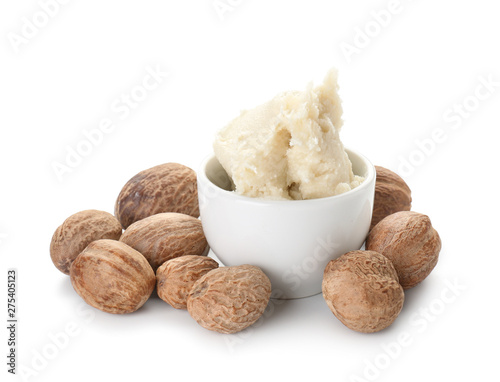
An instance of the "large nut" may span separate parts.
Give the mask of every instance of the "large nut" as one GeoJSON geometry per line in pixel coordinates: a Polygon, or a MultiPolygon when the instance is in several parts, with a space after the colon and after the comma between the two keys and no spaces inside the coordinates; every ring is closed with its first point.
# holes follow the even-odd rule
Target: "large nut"
{"type": "Polygon", "coordinates": [[[215,269],[202,276],[194,285],[187,298],[187,309],[191,316],[204,328],[222,333],[236,333],[248,327],[257,321],[262,315],[269,301],[271,293],[271,284],[269,279],[260,268],[250,265],[240,265],[242,266],[224,267],[215,269]]]}
{"type": "Polygon", "coordinates": [[[74,214],[67,218],[56,230],[53,235],[50,246],[50,256],[55,266],[62,272],[69,275],[70,266],[75,259],[91,242],[101,239],[109,239],[118,240],[122,233],[122,227],[115,217],[107,212],[95,210],[86,210],[74,214]]]}
{"type": "Polygon", "coordinates": [[[120,240],[138,251],[145,256],[155,272],[165,261],[178,257],[186,255],[191,255],[206,256],[210,250],[202,228],[201,221],[193,217],[187,215],[176,213],[160,213],[141,220],[133,224],[125,230],[120,240]]]}
{"type": "Polygon", "coordinates": [[[358,251],[349,252],[334,260],[330,261],[325,269],[322,286],[323,296],[330,309],[334,314],[344,325],[353,330],[366,333],[377,332],[391,325],[401,311],[404,300],[404,290],[398,282],[397,272],[391,262],[381,254],[373,251],[358,251]]]}
{"type": "Polygon", "coordinates": [[[133,223],[149,216],[164,212],[174,212],[186,214],[198,218],[199,214],[196,173],[188,167],[175,163],[165,163],[140,172],[128,181],[122,189],[115,203],[115,215],[125,229],[133,223]]]}
{"type": "Polygon", "coordinates": [[[390,170],[380,166],[375,166],[376,172],[376,179],[374,205],[370,230],[385,217],[400,211],[409,211],[411,208],[412,197],[411,199],[411,190],[403,179],[398,175],[390,170]]]}
{"type": "Polygon", "coordinates": [[[157,292],[159,297],[176,309],[187,309],[187,297],[193,286],[196,281],[211,270],[218,268],[218,263],[210,257],[202,256],[188,255],[172,259],[167,261],[160,266],[156,272],[157,284],[157,292]]]}
{"type": "Polygon", "coordinates": [[[134,312],[146,302],[154,289],[156,280],[154,272],[146,260],[140,253],[121,242],[112,240],[99,240],[93,242],[76,258],[70,269],[71,282],[76,292],[90,305],[105,312],[119,314],[134,312]]]}
{"type": "Polygon", "coordinates": [[[441,247],[441,241],[437,231],[433,228],[429,217],[423,214],[411,211],[403,211],[391,215],[385,218],[375,226],[369,234],[366,243],[366,249],[376,251],[382,254],[391,260],[398,273],[400,282],[404,289],[409,289],[421,282],[429,275],[437,263],[439,254],[441,247]]]}

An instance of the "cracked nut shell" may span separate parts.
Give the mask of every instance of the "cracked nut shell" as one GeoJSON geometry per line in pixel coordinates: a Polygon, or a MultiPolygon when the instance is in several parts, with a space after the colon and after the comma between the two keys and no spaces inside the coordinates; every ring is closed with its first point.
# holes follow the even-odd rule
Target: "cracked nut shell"
{"type": "Polygon", "coordinates": [[[122,227],[116,218],[112,215],[106,212],[97,210],[85,210],[76,213],[67,218],[56,230],[53,235],[50,246],[50,255],[53,262],[57,269],[68,275],[70,274],[70,266],[75,259],[91,242],[101,239],[109,239],[118,240],[122,232],[122,227]]]}
{"type": "Polygon", "coordinates": [[[198,218],[199,214],[196,173],[190,168],[177,163],[165,163],[140,172],[128,181],[122,189],[115,203],[115,215],[125,229],[135,222],[155,214],[166,212],[174,212],[186,214],[198,218]]]}
{"type": "Polygon", "coordinates": [[[412,197],[411,199],[411,190],[403,179],[398,175],[389,169],[379,166],[375,166],[376,172],[376,179],[374,205],[372,218],[370,228],[371,229],[385,217],[400,211],[409,211],[411,208],[412,197]]]}
{"type": "Polygon", "coordinates": [[[140,252],[148,261],[155,272],[165,261],[181,256],[190,255],[206,256],[209,251],[209,246],[204,234],[200,220],[191,216],[177,213],[160,213],[141,220],[133,224],[125,230],[120,239],[123,242],[140,252]]]}
{"type": "Polygon", "coordinates": [[[242,266],[223,267],[215,269],[207,273],[196,282],[188,296],[187,303],[187,309],[191,316],[204,328],[221,333],[236,333],[248,327],[257,321],[262,315],[268,304],[271,293],[271,284],[269,279],[260,268],[250,265],[240,265],[242,266]]]}
{"type": "Polygon", "coordinates": [[[112,240],[99,240],[91,243],[76,259],[73,263],[70,270],[71,282],[75,290],[84,300],[88,304],[105,312],[119,314],[134,312],[138,309],[147,301],[155,287],[155,274],[146,260],[140,253],[121,242],[112,240]]]}
{"type": "Polygon", "coordinates": [[[219,267],[218,263],[210,257],[202,256],[188,255],[172,259],[167,261],[160,266],[156,272],[157,284],[157,292],[159,297],[176,309],[187,309],[187,297],[195,282],[204,275],[210,271],[219,267]]]}
{"type": "Polygon", "coordinates": [[[439,254],[441,247],[441,240],[436,230],[434,229],[428,216],[417,212],[409,211],[402,211],[391,215],[385,218],[374,227],[367,237],[366,245],[366,249],[376,251],[382,254],[391,260],[398,273],[400,282],[404,289],[408,289],[413,287],[425,279],[431,272],[437,263],[439,254]]]}
{"type": "Polygon", "coordinates": [[[391,325],[401,311],[404,300],[404,290],[398,282],[397,272],[389,259],[379,253],[372,251],[363,251],[359,250],[349,252],[329,262],[325,268],[322,285],[323,296],[328,306],[333,313],[344,325],[353,330],[365,333],[377,332],[391,325]]]}

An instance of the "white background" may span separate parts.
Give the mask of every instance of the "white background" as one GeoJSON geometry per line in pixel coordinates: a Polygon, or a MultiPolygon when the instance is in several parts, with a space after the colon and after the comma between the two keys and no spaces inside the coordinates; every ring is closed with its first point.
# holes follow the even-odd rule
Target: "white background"
{"type": "MultiPolygon", "coordinates": [[[[220,1],[232,10],[216,11],[213,0],[193,1],[75,1],[62,5],[45,17],[38,1],[1,2],[0,23],[3,36],[0,45],[0,158],[1,178],[0,217],[1,289],[1,317],[6,317],[7,268],[18,269],[18,372],[22,365],[34,373],[23,380],[43,381],[126,380],[253,380],[389,381],[490,380],[497,372],[498,355],[487,346],[498,344],[498,213],[498,145],[500,122],[500,22],[496,0],[401,0],[390,19],[376,21],[389,7],[389,1],[220,1]],[[375,164],[386,166],[402,174],[413,191],[413,210],[429,214],[444,243],[438,265],[426,281],[407,292],[404,310],[392,326],[376,334],[360,334],[346,328],[333,316],[320,295],[273,305],[259,327],[231,336],[204,330],[184,311],[178,311],[154,297],[134,314],[120,316],[107,314],[86,306],[73,290],[68,277],[57,271],[49,258],[49,244],[53,231],[71,214],[84,209],[113,210],[115,199],[125,182],[141,170],[173,160],[196,169],[209,153],[215,132],[245,108],[250,108],[285,90],[304,88],[313,79],[317,84],[332,65],[339,69],[345,123],[341,136],[345,144],[362,152],[375,164]],[[106,118],[113,120],[114,130],[103,135],[102,141],[58,180],[54,163],[66,164],[67,153],[85,141],[84,132],[94,130],[106,118]],[[137,89],[150,67],[169,73],[156,88],[143,94],[137,89]],[[135,90],[144,98],[130,113],[116,111],[121,95],[135,90]],[[480,81],[496,82],[488,93],[480,81]],[[35,31],[26,26],[30,21],[38,24],[35,31]],[[453,108],[464,108],[461,117],[453,108]],[[371,37],[360,36],[367,28],[371,37]],[[404,344],[393,345],[404,336],[404,344]],[[350,44],[351,54],[342,51],[350,44]]],[[[0,337],[2,382],[6,375],[7,330],[0,337]]],[[[8,375],[9,381],[22,378],[8,375]]]]}

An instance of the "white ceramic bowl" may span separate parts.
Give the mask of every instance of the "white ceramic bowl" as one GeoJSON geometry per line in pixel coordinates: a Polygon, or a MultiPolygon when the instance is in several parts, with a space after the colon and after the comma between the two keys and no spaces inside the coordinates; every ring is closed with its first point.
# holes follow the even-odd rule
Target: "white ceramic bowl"
{"type": "Polygon", "coordinates": [[[201,220],[206,237],[211,248],[222,263],[227,266],[250,264],[258,266],[267,274],[271,281],[275,298],[300,298],[320,293],[324,268],[329,261],[349,251],[361,248],[368,233],[372,215],[375,183],[375,169],[368,159],[355,151],[346,149],[353,166],[354,173],[365,177],[364,182],[356,188],[343,194],[319,199],[275,201],[241,196],[231,190],[231,181],[214,155],[206,159],[198,173],[198,186],[201,220]]]}

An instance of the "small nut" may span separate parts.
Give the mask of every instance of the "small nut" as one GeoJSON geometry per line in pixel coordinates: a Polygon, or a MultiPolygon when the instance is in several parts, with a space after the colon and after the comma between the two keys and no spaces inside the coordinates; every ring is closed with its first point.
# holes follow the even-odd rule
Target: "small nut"
{"type": "Polygon", "coordinates": [[[115,215],[125,229],[133,223],[152,215],[165,212],[174,212],[186,214],[198,218],[199,214],[196,173],[191,169],[183,165],[175,163],[167,163],[142,171],[129,180],[122,189],[115,203],[115,215]]]}
{"type": "Polygon", "coordinates": [[[204,328],[221,333],[236,333],[250,326],[260,318],[268,304],[271,293],[271,284],[269,279],[259,267],[249,265],[217,268],[207,273],[197,280],[187,298],[187,309],[191,316],[204,328]]]}
{"type": "Polygon", "coordinates": [[[409,211],[411,208],[412,197],[411,199],[411,190],[403,179],[398,175],[390,170],[380,166],[375,166],[376,172],[376,179],[374,205],[370,230],[385,217],[400,211],[409,211]]]}
{"type": "Polygon", "coordinates": [[[377,332],[391,325],[400,313],[404,300],[404,290],[398,282],[397,273],[390,260],[379,253],[372,251],[363,251],[359,250],[349,252],[336,259],[329,262],[324,272],[322,287],[323,296],[328,306],[333,313],[344,325],[353,330],[365,333],[377,332]]]}
{"type": "Polygon", "coordinates": [[[391,215],[385,218],[375,226],[369,234],[366,243],[366,249],[376,251],[382,254],[391,260],[398,273],[400,282],[404,289],[408,289],[413,287],[425,279],[431,272],[437,263],[439,254],[441,247],[441,241],[437,231],[433,228],[429,217],[423,214],[411,211],[402,211],[391,215]]]}
{"type": "Polygon", "coordinates": [[[122,227],[115,217],[107,212],[95,210],[86,210],[74,214],[67,218],[56,230],[53,235],[50,246],[50,256],[55,266],[62,272],[69,275],[70,266],[75,259],[91,242],[101,239],[109,239],[118,240],[122,232],[122,227]]]}
{"type": "Polygon", "coordinates": [[[211,258],[204,256],[187,255],[172,259],[165,262],[159,267],[156,273],[157,283],[157,288],[158,296],[173,307],[177,309],[187,309],[187,297],[193,286],[196,281],[211,270],[218,268],[218,263],[211,258]]]}
{"type": "Polygon", "coordinates": [[[155,274],[146,260],[140,253],[121,242],[112,240],[99,240],[93,242],[76,258],[70,269],[71,282],[76,292],[90,305],[105,312],[119,314],[134,312],[138,309],[147,301],[155,287],[155,274]]]}
{"type": "Polygon", "coordinates": [[[165,261],[178,257],[188,255],[206,256],[210,250],[202,228],[201,221],[198,219],[187,215],[176,213],[160,213],[141,220],[133,224],[126,229],[119,240],[135,249],[145,256],[155,272],[165,261]]]}

